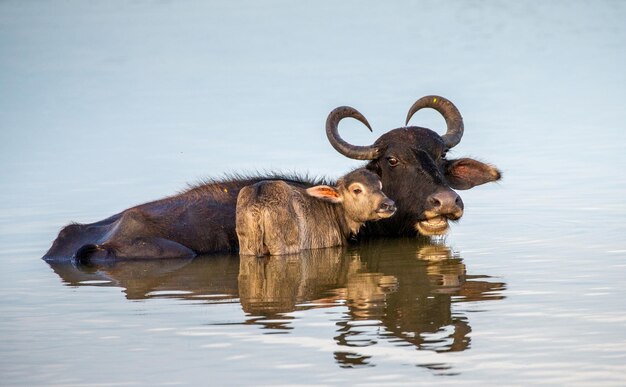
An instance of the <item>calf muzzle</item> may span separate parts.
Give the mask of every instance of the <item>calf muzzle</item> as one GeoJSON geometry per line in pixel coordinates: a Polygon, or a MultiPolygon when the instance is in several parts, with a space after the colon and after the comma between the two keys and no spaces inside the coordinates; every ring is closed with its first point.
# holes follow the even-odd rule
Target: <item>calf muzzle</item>
{"type": "Polygon", "coordinates": [[[384,217],[384,218],[392,216],[396,211],[396,206],[394,201],[390,199],[386,198],[388,199],[383,200],[376,211],[379,216],[384,217]]]}

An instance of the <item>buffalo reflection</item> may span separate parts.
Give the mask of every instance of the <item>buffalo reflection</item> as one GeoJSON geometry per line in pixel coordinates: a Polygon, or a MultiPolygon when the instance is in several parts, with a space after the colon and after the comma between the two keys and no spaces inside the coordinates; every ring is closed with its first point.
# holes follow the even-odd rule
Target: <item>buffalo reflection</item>
{"type": "Polygon", "coordinates": [[[237,275],[239,270],[239,263],[237,258],[232,256],[214,256],[209,259],[175,259],[114,261],[110,263],[102,263],[85,265],[66,262],[47,262],[67,286],[111,286],[123,288],[128,300],[138,300],[152,298],[177,298],[199,300],[206,299],[213,302],[237,299],[238,295],[237,275]]]}
{"type": "MultiPolygon", "coordinates": [[[[412,344],[418,349],[442,352],[462,351],[469,348],[471,327],[466,316],[453,310],[452,304],[471,301],[495,300],[504,298],[501,294],[505,287],[505,283],[487,281],[488,276],[468,275],[461,258],[444,245],[424,244],[414,239],[381,241],[359,246],[358,253],[363,273],[383,273],[397,280],[397,290],[386,293],[383,308],[379,306],[380,290],[360,292],[373,295],[371,303],[351,303],[348,297],[349,316],[338,324],[340,328],[336,339],[339,344],[349,347],[356,347],[373,344],[382,339],[401,345],[412,344]]],[[[345,361],[344,366],[367,365],[367,358],[359,356],[355,351],[342,352],[337,361],[345,361]]],[[[348,282],[347,288],[364,286],[362,280],[354,283],[348,282]]],[[[367,289],[374,289],[369,285],[365,285],[367,289]]]]}
{"type": "Polygon", "coordinates": [[[360,354],[358,348],[384,341],[397,345],[411,345],[419,349],[439,352],[462,351],[469,347],[471,328],[467,316],[451,304],[501,299],[505,284],[491,280],[485,276],[467,274],[464,262],[447,247],[412,238],[404,240],[376,240],[347,250],[341,247],[311,250],[292,255],[257,258],[252,256],[203,256],[185,260],[122,261],[87,266],[68,263],[50,262],[52,268],[68,286],[115,286],[123,288],[127,298],[132,300],[159,297],[167,297],[215,303],[239,301],[246,316],[242,323],[260,325],[276,333],[284,333],[293,328],[293,317],[289,312],[314,308],[341,307],[346,311],[337,322],[335,341],[343,349],[334,353],[336,361],[343,367],[369,366],[370,359],[360,354]]]}
{"type": "Polygon", "coordinates": [[[346,282],[346,274],[349,269],[348,261],[344,257],[344,251],[342,247],[307,250],[297,254],[260,257],[242,255],[240,259],[239,274],[238,278],[240,302],[244,311],[248,314],[247,322],[261,324],[268,328],[289,329],[287,322],[292,318],[284,314],[297,310],[321,307],[336,306],[338,299],[331,297],[327,297],[330,291],[339,287],[346,282]]]}

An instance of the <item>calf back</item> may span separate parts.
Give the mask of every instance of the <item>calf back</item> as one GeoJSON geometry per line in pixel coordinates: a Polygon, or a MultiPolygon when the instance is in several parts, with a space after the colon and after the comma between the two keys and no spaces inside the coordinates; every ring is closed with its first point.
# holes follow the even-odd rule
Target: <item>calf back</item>
{"type": "Polygon", "coordinates": [[[236,215],[236,229],[240,247],[240,254],[247,255],[281,255],[295,253],[305,249],[327,247],[343,244],[344,239],[338,220],[338,211],[341,206],[326,203],[308,196],[303,189],[289,185],[282,181],[263,181],[243,188],[240,192],[238,197],[236,215]]]}

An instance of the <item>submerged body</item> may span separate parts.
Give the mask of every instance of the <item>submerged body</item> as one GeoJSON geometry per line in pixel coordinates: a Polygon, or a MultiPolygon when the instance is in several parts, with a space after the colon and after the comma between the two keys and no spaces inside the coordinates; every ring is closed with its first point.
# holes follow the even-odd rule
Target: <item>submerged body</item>
{"type": "Polygon", "coordinates": [[[336,246],[345,244],[349,237],[357,234],[360,228],[366,221],[383,219],[392,216],[395,211],[395,205],[381,190],[381,183],[376,175],[364,169],[357,169],[340,179],[335,188],[326,185],[311,187],[307,189],[290,185],[283,181],[262,181],[241,189],[237,202],[236,219],[236,229],[239,241],[241,255],[281,255],[295,253],[308,249],[336,246]]]}
{"type": "Polygon", "coordinates": [[[101,221],[89,224],[71,224],[63,228],[43,259],[48,260],[64,260],[72,258],[78,260],[145,259],[184,257],[192,257],[196,255],[221,252],[236,252],[238,248],[237,238],[235,230],[235,217],[237,196],[241,188],[268,179],[282,179],[295,186],[308,187],[321,183],[304,177],[296,177],[270,175],[255,177],[236,177],[219,181],[205,183],[174,196],[132,207],[101,221]]]}

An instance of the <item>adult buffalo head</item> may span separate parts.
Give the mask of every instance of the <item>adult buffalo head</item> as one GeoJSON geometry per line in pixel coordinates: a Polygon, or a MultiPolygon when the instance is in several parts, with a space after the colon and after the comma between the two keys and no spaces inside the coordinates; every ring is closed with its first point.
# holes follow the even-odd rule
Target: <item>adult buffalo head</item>
{"type": "Polygon", "coordinates": [[[426,96],[415,102],[409,110],[406,121],[406,125],[417,111],[423,108],[433,108],[443,115],[447,125],[447,132],[441,136],[432,130],[423,127],[409,126],[392,130],[384,134],[369,146],[357,146],[348,143],[339,136],[338,125],[343,118],[351,117],[360,121],[372,130],[366,118],[354,108],[345,106],[334,109],[330,114],[326,123],[326,133],[331,144],[340,153],[350,158],[362,160],[370,160],[366,167],[380,176],[386,194],[395,201],[398,209],[394,217],[369,225],[364,231],[369,234],[382,235],[413,235],[417,232],[423,235],[437,235],[445,233],[448,229],[449,220],[458,220],[463,214],[464,205],[460,197],[453,189],[465,190],[484,183],[500,180],[500,171],[493,166],[468,158],[450,160],[446,159],[446,153],[460,142],[464,131],[463,120],[457,108],[448,100],[439,96],[426,96]]]}

